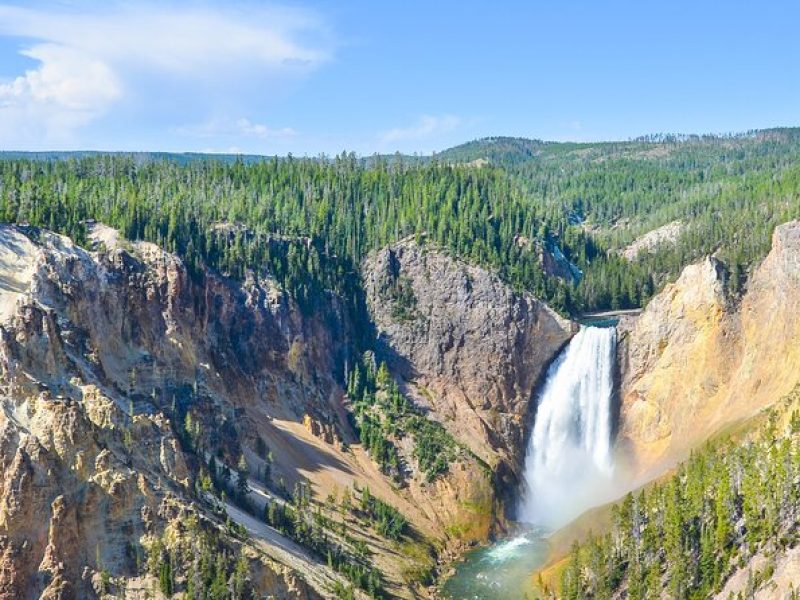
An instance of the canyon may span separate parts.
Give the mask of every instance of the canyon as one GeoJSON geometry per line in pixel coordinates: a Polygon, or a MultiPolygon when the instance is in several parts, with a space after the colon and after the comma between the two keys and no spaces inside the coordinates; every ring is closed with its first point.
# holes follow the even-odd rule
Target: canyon
{"type": "MultiPolygon", "coordinates": [[[[462,449],[443,475],[430,482],[415,469],[411,440],[396,440],[409,469],[401,485],[381,471],[358,443],[348,416],[344,377],[354,329],[331,294],[324,314],[305,314],[271,280],[251,277],[239,283],[209,271],[191,275],[180,259],[146,242],[130,242],[100,223],[90,223],[90,251],[57,234],[38,229],[6,225],[0,228],[0,307],[2,315],[3,459],[0,590],[1,596],[86,597],[112,594],[136,597],[153,593],[155,582],[140,566],[157,541],[187,561],[197,529],[217,531],[223,547],[246,556],[256,591],[287,598],[328,597],[339,576],[284,536],[230,504],[222,521],[198,493],[198,465],[212,449],[219,464],[233,467],[243,455],[252,474],[265,470],[264,446],[269,449],[272,480],[287,489],[309,483],[317,499],[368,484],[372,494],[399,510],[442,558],[502,527],[505,498],[494,491],[516,483],[529,401],[540,372],[572,335],[572,325],[529,295],[510,291],[494,274],[408,242],[368,258],[364,268],[368,298],[381,341],[378,353],[430,419],[442,424],[462,449]],[[383,297],[398,277],[413,288],[417,313],[410,319],[392,319],[392,301],[383,297]],[[248,529],[249,536],[232,533],[226,519],[248,529]]],[[[414,563],[379,536],[359,531],[384,574],[390,594],[404,597],[412,592],[403,575],[414,563]]],[[[250,502],[261,509],[275,495],[253,477],[250,502]]]]}
{"type": "Polygon", "coordinates": [[[726,292],[727,272],[723,263],[712,256],[685,268],[678,279],[653,298],[639,317],[622,317],[618,327],[620,338],[618,353],[621,375],[620,391],[621,409],[617,444],[620,455],[636,473],[648,478],[674,464],[713,434],[736,422],[747,419],[791,392],[798,380],[800,323],[796,317],[800,299],[800,223],[792,222],[776,227],[772,240],[772,249],[762,263],[755,268],[742,295],[735,298],[726,292]]]}
{"type": "MultiPolygon", "coordinates": [[[[580,329],[528,293],[515,291],[494,273],[455,258],[423,240],[406,239],[368,255],[361,267],[376,364],[385,363],[399,388],[425,418],[443,427],[458,448],[445,472],[431,480],[417,466],[413,436],[398,433],[393,440],[405,469],[399,479],[381,469],[358,441],[350,416],[346,380],[358,327],[331,292],[323,310],[309,315],[268,277],[227,278],[209,269],[191,274],[181,259],[150,243],[129,241],[100,223],[90,223],[87,249],[47,230],[11,225],[0,226],[0,381],[3,389],[0,446],[3,474],[0,490],[0,597],[144,597],[155,592],[154,576],[141,567],[154,543],[164,543],[188,570],[199,531],[215,531],[223,548],[244,557],[254,591],[282,598],[329,597],[342,575],[260,519],[257,513],[278,495],[254,475],[249,493],[256,517],[230,503],[219,513],[198,483],[199,469],[211,452],[232,469],[243,456],[251,474],[271,468],[271,479],[287,489],[310,484],[316,502],[368,485],[371,493],[405,515],[421,543],[409,553],[353,520],[350,525],[386,577],[386,592],[396,597],[425,597],[437,593],[426,583],[407,579],[422,554],[447,562],[473,544],[505,532],[521,482],[526,445],[535,413],[534,398],[548,367],[580,329]],[[192,447],[182,438],[191,421],[192,447]]],[[[771,252],[750,277],[741,297],[727,292],[725,265],[712,256],[686,268],[635,317],[622,317],[618,325],[615,460],[636,485],[660,475],[714,434],[757,413],[794,389],[800,370],[800,325],[796,318],[800,295],[800,222],[776,227],[771,252]]]]}

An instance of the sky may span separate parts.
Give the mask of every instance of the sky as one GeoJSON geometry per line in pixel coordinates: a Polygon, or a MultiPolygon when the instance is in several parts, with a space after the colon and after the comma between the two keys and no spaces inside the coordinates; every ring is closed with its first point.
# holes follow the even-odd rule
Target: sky
{"type": "Polygon", "coordinates": [[[508,135],[560,141],[622,140],[650,133],[726,133],[767,127],[800,125],[800,46],[797,42],[800,1],[639,0],[635,1],[317,0],[294,3],[275,3],[252,0],[200,1],[0,1],[0,150],[86,150],[226,152],[258,154],[331,155],[350,150],[362,155],[393,152],[428,153],[488,135],[508,135]]]}

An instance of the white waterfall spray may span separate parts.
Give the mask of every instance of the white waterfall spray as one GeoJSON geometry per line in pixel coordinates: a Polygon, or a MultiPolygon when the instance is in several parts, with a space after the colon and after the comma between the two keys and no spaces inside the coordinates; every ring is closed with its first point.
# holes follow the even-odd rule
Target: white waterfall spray
{"type": "Polygon", "coordinates": [[[549,368],[543,389],[537,401],[536,418],[526,454],[524,475],[527,488],[519,506],[518,517],[520,521],[551,527],[563,524],[584,510],[611,498],[613,464],[611,453],[613,374],[616,340],[616,328],[582,327],[549,368]]]}

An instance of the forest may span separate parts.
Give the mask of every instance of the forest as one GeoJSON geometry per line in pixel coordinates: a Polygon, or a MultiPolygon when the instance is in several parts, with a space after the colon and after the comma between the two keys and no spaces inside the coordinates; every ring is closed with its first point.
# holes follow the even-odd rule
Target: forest
{"type": "Polygon", "coordinates": [[[791,395],[759,417],[757,424],[741,432],[712,441],[696,452],[669,477],[627,497],[612,508],[612,528],[606,535],[592,537],[582,544],[575,544],[560,579],[560,597],[573,600],[585,598],[610,599],[624,589],[631,600],[659,597],[666,591],[669,598],[684,599],[708,598],[721,591],[728,578],[738,569],[747,569],[747,599],[772,577],[777,556],[800,542],[797,525],[800,508],[800,427],[799,392],[796,388],[791,395]],[[764,557],[760,568],[749,567],[754,557],[764,557]]]}
{"type": "MultiPolygon", "coordinates": [[[[336,157],[299,158],[122,154],[0,154],[0,220],[20,224],[34,240],[40,227],[60,232],[89,247],[88,227],[96,220],[119,230],[127,240],[147,240],[183,258],[191,277],[202,278],[208,268],[239,281],[252,275],[272,278],[306,313],[326,314],[335,304],[348,312],[357,333],[345,382],[353,428],[368,453],[397,486],[415,469],[430,483],[447,472],[449,465],[470,453],[403,394],[376,350],[359,268],[368,253],[405,238],[442,249],[461,259],[493,270],[517,290],[533,293],[564,315],[578,317],[590,311],[639,307],[690,263],[712,252],[726,265],[728,292],[733,300],[746,288],[749,271],[766,255],[775,225],[800,216],[800,130],[769,130],[729,136],[654,136],[626,142],[594,144],[554,143],[508,138],[481,139],[430,157],[340,155],[336,157]],[[677,220],[683,224],[678,237],[626,259],[620,251],[647,232],[677,220]]],[[[669,479],[629,496],[614,509],[612,532],[575,546],[557,586],[566,598],[610,598],[623,589],[629,598],[650,598],[664,588],[675,598],[703,598],[721,589],[729,575],[759,553],[769,557],[799,541],[793,524],[800,508],[800,412],[786,420],[774,415],[759,433],[741,443],[717,442],[698,452],[669,479]]],[[[385,596],[383,575],[370,566],[367,546],[347,530],[354,524],[396,543],[411,544],[414,538],[407,517],[363,488],[349,490],[314,511],[304,489],[290,490],[270,477],[271,453],[262,441],[257,451],[267,467],[252,475],[238,446],[225,454],[218,448],[199,448],[198,419],[174,401],[171,413],[183,448],[199,462],[196,496],[216,508],[228,498],[309,550],[349,582],[335,593],[350,598],[358,588],[373,597],[385,596]],[[262,510],[248,505],[248,476],[262,482],[272,496],[262,510]]],[[[165,595],[178,591],[210,597],[248,597],[245,563],[220,544],[218,535],[197,525],[196,545],[157,544],[148,549],[147,566],[165,595]],[[191,572],[177,574],[178,565],[190,565],[191,572]]],[[[397,321],[418,319],[414,294],[401,278],[389,291],[397,321]]],[[[426,553],[420,567],[406,575],[409,583],[429,585],[434,568],[426,553]]],[[[752,573],[754,590],[769,573],[752,573]]]]}
{"type": "Polygon", "coordinates": [[[274,277],[308,311],[319,307],[327,292],[339,293],[352,311],[364,311],[358,265],[369,251],[409,236],[441,247],[464,259],[493,269],[518,289],[529,290],[565,314],[578,315],[585,311],[638,307],[685,266],[704,254],[715,253],[729,266],[729,288],[736,294],[745,284],[750,267],[767,253],[773,226],[800,215],[800,130],[778,129],[728,136],[653,136],[628,142],[588,144],[538,142],[513,138],[495,138],[469,143],[430,157],[379,156],[363,159],[345,153],[333,158],[253,158],[170,155],[0,155],[0,220],[50,228],[86,243],[86,220],[95,219],[121,230],[128,239],[145,239],[179,254],[195,272],[204,264],[239,279],[249,270],[274,277]],[[641,234],[676,219],[686,223],[678,239],[628,261],[617,252],[641,234]],[[546,273],[544,254],[562,255],[576,267],[574,277],[546,273]]]}

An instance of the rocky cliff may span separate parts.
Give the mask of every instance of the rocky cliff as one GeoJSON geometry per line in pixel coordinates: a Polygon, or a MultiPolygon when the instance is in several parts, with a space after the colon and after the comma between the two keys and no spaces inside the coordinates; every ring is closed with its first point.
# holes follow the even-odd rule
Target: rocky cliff
{"type": "Polygon", "coordinates": [[[621,416],[618,444],[624,456],[632,460],[635,471],[641,473],[673,463],[710,435],[776,401],[790,391],[800,378],[800,321],[797,316],[800,305],[800,223],[792,222],[776,228],[770,253],[751,275],[746,291],[740,299],[725,296],[725,267],[712,256],[686,268],[678,280],[653,298],[641,315],[635,318],[625,318],[620,322],[621,416]]]}
{"type": "MultiPolygon", "coordinates": [[[[169,530],[171,550],[191,552],[201,532],[250,560],[256,588],[287,598],[316,597],[312,587],[282,562],[254,549],[246,550],[213,514],[202,511],[192,499],[195,469],[177,437],[174,419],[178,410],[204,424],[201,435],[225,456],[238,451],[234,412],[253,396],[270,397],[256,382],[283,368],[275,352],[263,353],[255,346],[269,340],[272,348],[280,348],[297,324],[279,321],[281,304],[269,305],[266,291],[253,284],[237,289],[221,280],[207,279],[202,285],[192,282],[180,261],[148,244],[129,245],[126,251],[119,243],[92,255],[65,238],[38,230],[3,226],[0,230],[0,376],[2,411],[0,418],[0,459],[3,473],[0,494],[0,597],[86,598],[110,594],[141,598],[152,593],[153,585],[142,566],[150,550],[169,530]],[[250,359],[233,361],[234,352],[250,359]]],[[[298,411],[310,404],[324,417],[324,397],[301,403],[303,363],[298,360],[296,386],[287,392],[283,411],[298,411]]]]}
{"type": "Polygon", "coordinates": [[[514,490],[515,475],[524,453],[525,426],[529,421],[534,390],[546,367],[573,334],[574,326],[528,293],[516,293],[490,272],[455,259],[441,251],[407,240],[369,256],[362,269],[369,307],[378,331],[382,356],[405,383],[408,393],[457,439],[494,470],[497,489],[514,490]]]}
{"type": "MultiPolygon", "coordinates": [[[[497,516],[496,482],[511,481],[519,461],[533,389],[544,367],[571,336],[571,325],[529,295],[514,293],[494,275],[408,242],[372,256],[363,268],[372,313],[380,333],[379,355],[388,359],[405,393],[427,417],[442,424],[459,445],[443,474],[428,478],[416,468],[417,454],[411,436],[394,439],[406,470],[399,476],[384,472],[361,446],[351,426],[343,380],[350,360],[353,327],[332,294],[316,314],[306,314],[267,277],[234,281],[207,270],[191,273],[180,259],[149,243],[129,242],[101,224],[89,224],[89,250],[53,233],[26,227],[0,226],[0,462],[0,597],[159,597],[166,563],[178,589],[198,584],[204,551],[244,557],[247,582],[257,594],[285,598],[330,597],[334,585],[350,585],[321,559],[262,522],[267,503],[283,502],[276,491],[309,488],[312,505],[331,519],[329,537],[365,552],[383,572],[387,593],[405,598],[425,591],[431,542],[443,553],[489,534],[497,516]],[[409,519],[412,541],[400,547],[381,537],[360,513],[338,516],[335,500],[365,487],[409,519]],[[217,466],[233,472],[243,459],[252,475],[246,510],[211,490],[206,463],[213,454],[217,466]],[[258,478],[270,468],[270,489],[258,478]]],[[[230,562],[226,576],[233,587],[242,567],[230,562]]]]}

